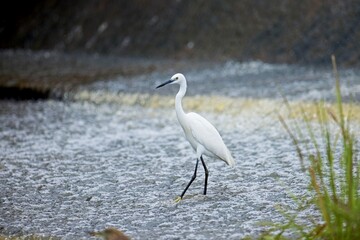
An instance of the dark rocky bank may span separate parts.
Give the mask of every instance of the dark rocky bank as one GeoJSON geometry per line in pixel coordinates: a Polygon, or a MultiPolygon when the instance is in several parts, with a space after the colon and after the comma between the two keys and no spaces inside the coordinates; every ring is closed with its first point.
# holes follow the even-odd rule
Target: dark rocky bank
{"type": "Polygon", "coordinates": [[[70,52],[75,51],[128,56],[205,59],[220,60],[232,58],[240,60],[260,60],[268,62],[311,64],[330,64],[330,54],[336,54],[339,63],[346,65],[359,66],[360,52],[360,2],[356,0],[310,0],[298,1],[284,0],[262,1],[245,0],[239,1],[199,0],[190,1],[172,0],[159,0],[155,1],[137,0],[130,1],[118,0],[102,0],[84,1],[54,0],[22,1],[16,0],[1,9],[0,48],[23,48],[36,50],[47,49],[70,52]]]}

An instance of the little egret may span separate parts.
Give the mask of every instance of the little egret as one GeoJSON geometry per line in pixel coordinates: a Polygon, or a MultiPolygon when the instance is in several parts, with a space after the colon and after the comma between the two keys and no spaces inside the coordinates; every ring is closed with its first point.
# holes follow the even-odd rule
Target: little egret
{"type": "Polygon", "coordinates": [[[235,162],[230,152],[224,143],[220,135],[214,126],[208,121],[197,113],[189,112],[191,113],[185,113],[182,106],[182,101],[187,89],[187,82],[185,77],[182,73],[177,73],[171,77],[171,79],[163,83],[155,88],[159,88],[169,84],[179,84],[180,88],[175,99],[175,108],[178,120],[184,132],[187,139],[196,153],[197,157],[194,173],[190,181],[180,196],[176,200],[177,202],[181,200],[189,187],[195,179],[199,160],[201,160],[205,173],[204,195],[206,195],[208,178],[209,173],[204,161],[203,155],[216,158],[226,162],[229,166],[234,166],[235,162]]]}

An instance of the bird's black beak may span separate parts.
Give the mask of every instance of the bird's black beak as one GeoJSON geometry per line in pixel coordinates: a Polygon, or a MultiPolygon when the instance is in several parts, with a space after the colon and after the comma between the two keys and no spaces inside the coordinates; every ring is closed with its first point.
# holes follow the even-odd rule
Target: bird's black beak
{"type": "Polygon", "coordinates": [[[165,82],[156,87],[156,89],[164,86],[172,82],[173,82],[173,80],[169,80],[165,82]]]}

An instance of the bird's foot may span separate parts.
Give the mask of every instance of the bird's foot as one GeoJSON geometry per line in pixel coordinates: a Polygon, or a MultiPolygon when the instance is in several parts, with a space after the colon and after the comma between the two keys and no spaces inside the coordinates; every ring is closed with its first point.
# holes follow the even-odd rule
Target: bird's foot
{"type": "Polygon", "coordinates": [[[182,199],[179,195],[174,201],[176,202],[174,203],[179,203],[182,199]]]}

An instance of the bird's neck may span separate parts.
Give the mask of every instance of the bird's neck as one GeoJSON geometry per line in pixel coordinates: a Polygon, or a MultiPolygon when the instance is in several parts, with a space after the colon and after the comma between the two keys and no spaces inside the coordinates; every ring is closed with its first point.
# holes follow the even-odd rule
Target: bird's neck
{"type": "Polygon", "coordinates": [[[185,113],[182,106],[182,99],[186,93],[187,86],[186,81],[185,81],[181,83],[180,86],[179,92],[177,94],[175,100],[175,107],[178,119],[181,123],[181,120],[185,119],[185,113]]]}

